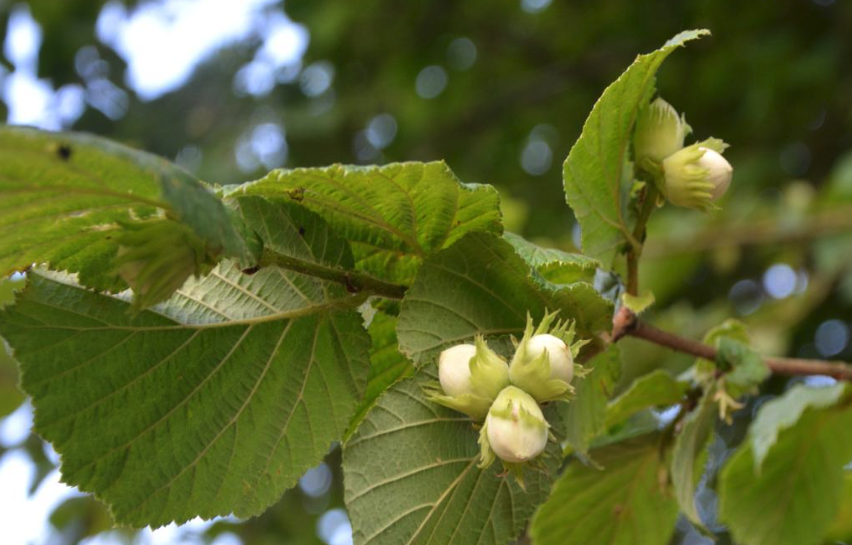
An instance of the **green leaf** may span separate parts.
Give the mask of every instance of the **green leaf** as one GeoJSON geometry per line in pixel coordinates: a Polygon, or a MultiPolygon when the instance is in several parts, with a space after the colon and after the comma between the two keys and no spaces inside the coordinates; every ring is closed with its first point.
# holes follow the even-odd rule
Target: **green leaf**
{"type": "Polygon", "coordinates": [[[599,260],[607,267],[611,266],[617,253],[631,238],[631,228],[628,222],[628,197],[633,181],[632,175],[625,175],[633,127],[639,111],[653,96],[656,71],[669,54],[689,41],[709,34],[708,30],[688,30],[680,33],[655,52],[639,56],[623,74],[605,90],[587,119],[580,137],[572,148],[564,165],[564,184],[567,200],[582,228],[582,242],[584,253],[599,260]]]}
{"type": "Polygon", "coordinates": [[[570,403],[557,405],[566,426],[566,440],[573,450],[585,456],[591,441],[606,431],[607,406],[615,384],[621,373],[621,360],[618,348],[613,345],[605,352],[598,355],[588,362],[587,367],[592,367],[592,372],[585,377],[575,380],[576,398],[570,403]]]}
{"type": "Polygon", "coordinates": [[[249,277],[226,260],[206,278],[188,283],[166,304],[133,315],[127,300],[93,293],[72,284],[65,275],[29,273],[29,285],[14,305],[0,312],[0,332],[8,340],[22,369],[22,388],[34,399],[36,432],[51,442],[62,457],[62,481],[93,493],[109,505],[117,522],[133,526],[158,525],[232,513],[242,517],[259,514],[324,457],[332,442],[341,438],[362,395],[368,374],[368,339],[355,308],[364,298],[349,295],[341,286],[270,266],[249,277]]]}
{"type": "MultiPolygon", "coordinates": [[[[544,472],[527,470],[525,476],[526,490],[521,490],[512,477],[498,475],[502,470],[497,463],[483,471],[477,467],[480,452],[477,443],[478,432],[464,415],[426,401],[422,388],[428,381],[437,379],[433,365],[394,386],[383,395],[345,447],[343,462],[346,503],[352,524],[355,544],[406,544],[465,545],[507,543],[523,530],[536,505],[544,501],[552,479],[544,472]]],[[[558,446],[550,444],[549,473],[553,474],[558,466],[558,446]]]]}
{"type": "Polygon", "coordinates": [[[742,343],[729,337],[721,337],[718,343],[717,364],[721,370],[731,370],[725,374],[725,383],[732,396],[737,397],[742,393],[752,391],[770,376],[771,371],[761,356],[742,343]],[[731,386],[735,387],[732,392],[731,386]]]}
{"type": "Polygon", "coordinates": [[[677,505],[669,492],[661,487],[660,473],[664,467],[659,455],[657,436],[653,435],[640,439],[619,443],[592,452],[593,458],[606,468],[602,471],[583,465],[576,461],[571,463],[554,486],[550,498],[540,508],[533,519],[531,532],[535,545],[576,545],[599,544],[622,545],[667,545],[673,532],[678,510],[677,505]]]}
{"type": "Polygon", "coordinates": [[[650,408],[675,404],[681,401],[687,389],[687,384],[676,380],[671,374],[664,370],[658,369],[636,379],[627,390],[609,404],[606,413],[606,427],[608,428],[617,424],[635,413],[650,408]]]}
{"type": "Polygon", "coordinates": [[[525,327],[527,312],[538,322],[547,311],[560,311],[560,318],[576,320],[576,329],[579,339],[593,339],[592,347],[599,347],[596,334],[611,328],[612,306],[588,283],[577,283],[566,286],[555,286],[536,277],[507,241],[486,233],[471,233],[449,248],[440,252],[425,262],[403,301],[399,319],[398,332],[401,349],[417,363],[433,355],[442,348],[473,337],[477,332],[486,335],[521,335],[525,327]]]}
{"type": "Polygon", "coordinates": [[[346,436],[346,440],[353,434],[377,400],[387,389],[398,381],[413,374],[415,366],[399,352],[396,330],[397,319],[382,312],[376,312],[368,329],[372,342],[370,352],[371,370],[365,394],[355,413],[346,436]]]}
{"type": "MultiPolygon", "coordinates": [[[[1,338],[0,341],[0,418],[7,416],[16,410],[25,399],[24,394],[18,389],[18,373],[16,363],[4,348],[1,338]]],[[[2,279],[0,283],[0,310],[14,300],[14,290],[21,288],[24,282],[20,280],[2,279]]]]}
{"type": "Polygon", "coordinates": [[[827,408],[836,405],[846,393],[847,388],[845,384],[840,383],[826,388],[814,388],[803,385],[797,385],[786,392],[784,396],[770,401],[764,404],[754,420],[750,430],[750,440],[754,450],[756,468],[759,468],[766,456],[777,441],[779,433],[796,425],[806,410],[827,408]]]}
{"type": "Polygon", "coordinates": [[[580,254],[574,254],[551,248],[543,248],[531,242],[516,234],[507,232],[502,236],[511,243],[520,257],[525,261],[545,279],[555,284],[571,284],[577,282],[584,282],[593,283],[597,269],[601,264],[597,261],[580,254]]]}
{"type": "Polygon", "coordinates": [[[843,476],[843,490],[840,508],[826,535],[826,541],[832,543],[838,541],[848,541],[852,536],[852,471],[844,471],[843,476]]]}
{"type": "Polygon", "coordinates": [[[729,527],[734,540],[743,545],[816,545],[821,543],[839,508],[844,485],[843,479],[844,467],[852,457],[852,438],[848,432],[852,425],[852,416],[848,387],[844,384],[829,388],[795,387],[779,398],[766,403],[760,410],[746,441],[722,470],[719,483],[719,519],[729,527]]]}
{"type": "Polygon", "coordinates": [[[233,225],[226,209],[214,194],[183,170],[158,157],[86,134],[45,132],[30,128],[4,126],[0,130],[0,275],[6,275],[13,271],[25,269],[35,263],[49,263],[53,269],[79,272],[79,280],[85,285],[101,289],[118,291],[127,287],[117,275],[113,261],[118,249],[117,239],[122,231],[121,224],[154,216],[161,210],[188,226],[205,242],[211,252],[246,260],[250,258],[246,245],[233,225]]]}
{"type": "Polygon", "coordinates": [[[430,163],[402,163],[376,167],[341,166],[273,171],[260,180],[229,189],[226,196],[255,195],[295,200],[321,215],[337,233],[351,243],[357,269],[387,281],[407,284],[411,282],[423,260],[440,249],[450,246],[465,234],[474,231],[501,232],[498,193],[489,186],[461,184],[443,161],[430,163]]]}
{"type": "Polygon", "coordinates": [[[345,271],[354,268],[354,259],[350,248],[346,241],[337,236],[320,216],[296,204],[284,201],[273,202],[260,197],[240,197],[238,201],[240,211],[246,224],[256,232],[266,248],[286,257],[292,258],[294,265],[309,263],[327,266],[331,270],[345,271]]]}
{"type": "Polygon", "coordinates": [[[690,521],[698,527],[702,527],[702,522],[697,510],[695,499],[695,493],[698,482],[703,472],[706,455],[706,449],[717,419],[717,413],[716,406],[710,394],[705,394],[699,402],[698,406],[684,418],[681,430],[675,441],[672,455],[671,476],[677,499],[680,505],[681,512],[688,517],[690,521]]]}

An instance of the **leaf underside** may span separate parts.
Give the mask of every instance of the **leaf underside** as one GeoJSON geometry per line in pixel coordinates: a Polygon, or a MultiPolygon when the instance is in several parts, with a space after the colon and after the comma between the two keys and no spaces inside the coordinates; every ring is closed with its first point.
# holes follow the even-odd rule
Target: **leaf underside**
{"type": "Polygon", "coordinates": [[[117,239],[122,230],[119,223],[159,216],[166,211],[193,230],[213,251],[241,259],[248,259],[248,249],[232,224],[222,203],[203,185],[183,170],[158,157],[128,148],[105,139],[78,133],[51,133],[28,128],[0,126],[0,275],[25,269],[35,263],[49,263],[53,269],[80,273],[79,280],[88,286],[103,290],[118,291],[127,287],[118,276],[112,261],[118,250],[117,239]]]}
{"type": "Polygon", "coordinates": [[[621,443],[592,451],[592,457],[606,469],[601,471],[575,461],[571,463],[556,483],[548,501],[540,507],[532,522],[531,533],[535,545],[582,545],[593,544],[626,545],[667,545],[673,532],[678,510],[670,492],[661,487],[660,472],[662,465],[659,455],[657,435],[621,443]]]}
{"type": "MultiPolygon", "coordinates": [[[[498,463],[482,471],[476,466],[479,460],[478,433],[467,416],[427,401],[422,390],[424,384],[436,378],[434,368],[430,367],[395,385],[382,396],[344,448],[345,498],[356,544],[397,544],[469,545],[506,543],[520,533],[536,506],[544,500],[552,478],[542,471],[525,470],[525,491],[520,488],[512,477],[498,475],[503,470],[498,463]]],[[[556,471],[559,461],[558,447],[552,444],[548,450],[548,467],[551,474],[556,471]]]]}
{"type": "Polygon", "coordinates": [[[117,522],[137,526],[154,526],[233,513],[240,517],[260,514],[309,468],[319,463],[332,444],[342,436],[363,393],[367,377],[369,341],[351,297],[339,286],[270,266],[250,277],[225,261],[206,278],[186,284],[169,302],[138,314],[130,314],[128,300],[92,293],[53,275],[30,274],[29,284],[15,305],[0,313],[0,331],[13,348],[22,370],[22,387],[34,400],[36,430],[62,454],[62,481],[94,494],[108,504],[117,522]]]}
{"type": "Polygon", "coordinates": [[[761,410],[746,442],[724,467],[719,480],[719,517],[729,528],[734,538],[744,545],[816,545],[821,543],[840,506],[844,485],[844,467],[852,457],[852,438],[848,433],[852,425],[852,410],[849,406],[848,386],[841,384],[833,389],[843,392],[843,401],[838,400],[834,392],[801,386],[794,387],[782,397],[766,403],[761,410]],[[760,462],[757,455],[758,446],[766,443],[755,441],[764,427],[777,427],[771,444],[760,462]],[[838,403],[834,406],[826,406],[825,399],[833,399],[838,403]],[[808,397],[811,402],[801,402],[808,397]]]}

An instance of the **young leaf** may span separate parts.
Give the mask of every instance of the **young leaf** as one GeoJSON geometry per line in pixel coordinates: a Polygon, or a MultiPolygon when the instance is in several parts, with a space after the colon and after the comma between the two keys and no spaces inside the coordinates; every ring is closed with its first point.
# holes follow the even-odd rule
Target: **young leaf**
{"type": "Polygon", "coordinates": [[[629,159],[628,152],[634,124],[640,108],[648,102],[654,91],[655,74],[665,58],[677,48],[689,41],[709,34],[708,30],[691,30],[680,33],[655,52],[639,56],[619,78],[604,91],[585,123],[582,134],[570,151],[564,165],[564,184],[567,200],[582,228],[582,242],[584,253],[601,261],[605,267],[611,266],[618,250],[631,240],[631,227],[628,223],[627,213],[628,195],[633,181],[632,176],[625,176],[625,165],[629,159]]]}
{"type": "Polygon", "coordinates": [[[260,180],[229,189],[227,196],[253,195],[291,199],[299,202],[322,216],[352,246],[357,268],[385,281],[410,284],[424,258],[452,244],[466,233],[474,231],[501,232],[498,193],[489,186],[469,185],[460,183],[444,162],[391,164],[381,167],[333,166],[329,167],[273,171],[260,180]]]}
{"type": "Polygon", "coordinates": [[[637,315],[640,314],[649,308],[655,301],[655,295],[649,291],[637,296],[636,296],[626,292],[622,294],[622,303],[632,312],[637,315]]]}
{"type": "Polygon", "coordinates": [[[580,254],[572,254],[556,249],[540,247],[513,233],[505,232],[503,237],[512,244],[519,256],[523,259],[545,279],[555,284],[571,284],[577,282],[593,283],[600,262],[580,254]]]}
{"type": "Polygon", "coordinates": [[[681,401],[686,391],[687,385],[676,380],[671,374],[664,370],[658,369],[636,379],[627,390],[609,404],[606,413],[606,428],[615,425],[636,413],[645,409],[668,405],[672,405],[681,401]]]}
{"type": "MultiPolygon", "coordinates": [[[[437,378],[434,367],[423,369],[414,376],[396,384],[382,396],[344,448],[343,462],[346,503],[352,524],[354,541],[358,545],[376,544],[465,545],[508,543],[521,532],[536,506],[543,501],[550,487],[551,479],[546,472],[526,470],[524,492],[511,477],[497,475],[502,471],[498,463],[485,470],[478,469],[480,450],[477,444],[478,432],[468,417],[425,400],[422,388],[424,384],[437,378]]],[[[556,471],[559,459],[557,446],[551,443],[548,456],[550,474],[556,471]]]]}
{"type": "Polygon", "coordinates": [[[752,350],[745,344],[728,337],[721,337],[718,342],[717,365],[724,370],[729,370],[725,376],[725,383],[728,387],[728,391],[733,397],[737,397],[743,393],[754,391],[771,373],[767,365],[761,356],[752,350]]]}
{"type": "Polygon", "coordinates": [[[399,352],[396,330],[397,318],[378,311],[373,318],[368,329],[372,343],[370,351],[371,370],[365,394],[354,415],[345,439],[350,437],[381,395],[391,386],[398,381],[413,374],[415,366],[399,352]]]}
{"type": "Polygon", "coordinates": [[[127,300],[93,293],[73,284],[64,276],[30,273],[28,286],[14,305],[0,312],[0,332],[12,347],[22,370],[22,388],[34,399],[36,431],[60,452],[63,481],[97,496],[109,505],[117,522],[138,527],[234,513],[241,518],[259,514],[323,458],[332,442],[341,438],[362,395],[368,374],[368,339],[354,306],[364,299],[347,294],[343,287],[270,266],[250,277],[226,261],[204,279],[186,284],[172,299],[154,309],[132,314],[127,300]]]}
{"type": "Polygon", "coordinates": [[[571,463],[555,485],[549,499],[539,509],[532,522],[531,534],[536,545],[582,545],[602,543],[617,545],[666,545],[673,533],[678,511],[676,503],[662,483],[659,472],[663,469],[656,434],[641,439],[624,442],[593,451],[591,456],[606,469],[601,471],[575,461],[571,463]]]}
{"type": "Polygon", "coordinates": [[[250,259],[249,250],[233,225],[226,209],[214,194],[183,170],[155,156],[128,148],[101,138],[77,133],[50,133],[28,128],[4,126],[0,130],[0,275],[27,268],[34,263],[49,263],[53,269],[79,272],[79,279],[84,285],[105,290],[121,290],[127,287],[119,278],[113,260],[118,250],[121,223],[152,217],[163,211],[189,227],[207,246],[211,252],[246,260],[250,259]]]}
{"type": "Polygon", "coordinates": [[[592,440],[606,431],[607,404],[611,396],[614,386],[620,375],[621,369],[621,358],[617,346],[612,346],[606,351],[596,356],[585,365],[593,370],[589,375],[574,382],[577,397],[570,404],[557,404],[566,426],[566,440],[573,450],[585,456],[592,440]]]}
{"type": "Polygon", "coordinates": [[[537,278],[508,242],[501,238],[485,233],[471,233],[449,248],[438,253],[424,263],[414,283],[409,289],[403,302],[399,319],[398,332],[401,349],[417,362],[447,346],[471,338],[478,333],[486,335],[522,335],[528,313],[537,321],[548,311],[560,311],[559,318],[576,320],[576,330],[579,339],[594,339],[597,333],[611,328],[612,305],[600,296],[589,283],[577,283],[566,286],[555,286],[537,278]]]}
{"type": "Polygon", "coordinates": [[[834,387],[821,389],[797,386],[781,397],[766,403],[761,409],[746,441],[722,470],[719,483],[719,517],[729,528],[735,540],[744,545],[816,545],[821,543],[839,508],[844,484],[843,479],[844,467],[852,457],[852,439],[849,435],[852,419],[848,386],[841,384],[834,387]]]}
{"type": "Polygon", "coordinates": [[[697,510],[695,499],[696,487],[704,466],[707,444],[711,436],[717,417],[717,411],[711,395],[705,394],[695,409],[684,418],[682,428],[676,439],[672,455],[671,476],[676,495],[682,512],[695,526],[702,527],[702,522],[697,510]]]}

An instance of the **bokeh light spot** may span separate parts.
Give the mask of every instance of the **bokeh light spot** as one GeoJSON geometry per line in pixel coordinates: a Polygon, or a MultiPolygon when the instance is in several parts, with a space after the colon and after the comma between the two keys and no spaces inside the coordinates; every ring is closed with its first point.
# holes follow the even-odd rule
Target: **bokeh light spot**
{"type": "Polygon", "coordinates": [[[763,285],[766,292],[774,299],[783,299],[793,294],[796,289],[798,280],[797,274],[789,265],[783,264],[775,264],[767,269],[763,276],[763,285]]]}
{"type": "Polygon", "coordinates": [[[824,322],[819,325],[816,331],[814,339],[817,351],[824,357],[830,357],[835,356],[843,351],[847,346],[849,342],[850,332],[848,325],[840,320],[832,319],[824,322]]]}
{"type": "Polygon", "coordinates": [[[441,66],[433,65],[425,68],[418,74],[415,84],[417,94],[422,98],[427,99],[433,99],[440,95],[444,90],[447,84],[448,78],[446,71],[441,66]]]}

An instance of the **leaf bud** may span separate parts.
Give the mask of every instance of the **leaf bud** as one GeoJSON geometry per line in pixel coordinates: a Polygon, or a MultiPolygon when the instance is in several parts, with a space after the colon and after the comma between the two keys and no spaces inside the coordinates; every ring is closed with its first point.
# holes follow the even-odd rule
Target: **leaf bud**
{"type": "Polygon", "coordinates": [[[720,198],[727,190],[731,182],[733,168],[721,154],[728,147],[720,139],[711,139],[688,146],[663,161],[664,179],[663,193],[670,202],[675,205],[705,211],[716,207],[712,203],[720,198]]]}
{"type": "Polygon", "coordinates": [[[683,116],[679,116],[674,108],[664,100],[658,97],[647,106],[641,110],[637,118],[633,142],[636,162],[641,165],[646,159],[659,164],[666,158],[683,148],[684,138],[692,131],[683,116]]]}

